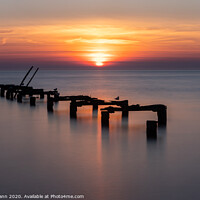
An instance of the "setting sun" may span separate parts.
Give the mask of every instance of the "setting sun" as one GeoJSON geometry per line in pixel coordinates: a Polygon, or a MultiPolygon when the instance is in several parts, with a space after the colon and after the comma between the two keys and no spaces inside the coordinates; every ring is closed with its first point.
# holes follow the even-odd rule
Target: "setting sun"
{"type": "Polygon", "coordinates": [[[91,58],[91,62],[92,60],[95,64],[95,65],[99,67],[104,66],[104,63],[109,60],[109,58],[112,56],[110,54],[99,52],[95,52],[97,53],[93,53],[89,55],[91,58]]]}
{"type": "Polygon", "coordinates": [[[103,66],[103,63],[101,62],[96,62],[96,66],[100,66],[98,67],[103,66]]]}

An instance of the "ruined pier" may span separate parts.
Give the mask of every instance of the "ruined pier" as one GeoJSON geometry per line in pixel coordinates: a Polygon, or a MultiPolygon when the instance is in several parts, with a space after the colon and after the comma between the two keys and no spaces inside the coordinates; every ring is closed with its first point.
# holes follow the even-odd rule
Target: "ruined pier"
{"type": "Polygon", "coordinates": [[[109,128],[109,122],[110,114],[117,112],[122,112],[122,119],[128,119],[129,115],[129,112],[134,111],[151,111],[157,113],[157,121],[148,120],[146,123],[146,127],[147,137],[156,137],[157,133],[157,126],[160,127],[160,126],[165,127],[167,124],[167,106],[160,104],[148,105],[140,106],[139,104],[133,105],[129,105],[128,100],[118,101],[120,100],[111,101],[107,101],[85,95],[67,96],[61,96],[57,89],[46,91],[43,89],[36,89],[30,86],[29,85],[32,80],[37,72],[39,68],[38,67],[25,87],[24,82],[26,78],[33,68],[31,67],[19,85],[11,84],[0,84],[0,96],[12,101],[16,99],[18,103],[23,103],[23,98],[28,96],[30,101],[30,106],[36,106],[36,100],[38,96],[42,99],[44,99],[46,95],[47,105],[47,112],[53,112],[54,108],[54,104],[63,101],[70,101],[70,117],[76,119],[78,110],[79,107],[88,106],[92,106],[94,112],[98,111],[99,106],[110,106],[101,109],[101,121],[102,127],[109,128]]]}

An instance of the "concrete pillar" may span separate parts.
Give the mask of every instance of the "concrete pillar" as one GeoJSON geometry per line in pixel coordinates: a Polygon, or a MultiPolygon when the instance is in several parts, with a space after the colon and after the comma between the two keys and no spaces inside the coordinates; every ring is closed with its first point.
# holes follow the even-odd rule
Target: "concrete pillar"
{"type": "Polygon", "coordinates": [[[161,109],[160,108],[157,112],[158,120],[158,125],[161,126],[166,126],[167,122],[167,109],[165,108],[161,109]]]}
{"type": "Polygon", "coordinates": [[[50,97],[51,99],[51,96],[48,92],[47,94],[47,101],[50,97]]]}
{"type": "Polygon", "coordinates": [[[53,112],[54,98],[49,97],[48,99],[47,97],[47,108],[48,112],[53,112]]]}
{"type": "Polygon", "coordinates": [[[57,102],[59,101],[59,94],[57,93],[55,94],[54,95],[54,101],[57,102]]]}
{"type": "Polygon", "coordinates": [[[4,97],[5,95],[5,90],[2,86],[1,91],[1,97],[4,97]]]}
{"type": "Polygon", "coordinates": [[[126,100],[125,99],[124,104],[123,106],[128,107],[128,100],[126,100]]]}
{"type": "Polygon", "coordinates": [[[18,103],[22,103],[22,96],[19,92],[19,94],[17,94],[17,101],[18,103]]]}
{"type": "Polygon", "coordinates": [[[93,111],[98,111],[98,104],[93,104],[93,111]]]}
{"type": "Polygon", "coordinates": [[[129,111],[122,111],[122,122],[123,128],[128,128],[128,119],[129,111]]]}
{"type": "Polygon", "coordinates": [[[155,138],[153,139],[157,138],[157,121],[150,121],[148,120],[146,124],[146,128],[147,138],[155,138]]]}
{"type": "Polygon", "coordinates": [[[30,106],[35,106],[36,104],[36,97],[32,97],[34,96],[30,97],[30,106]]]}
{"type": "Polygon", "coordinates": [[[123,111],[122,112],[122,118],[128,118],[129,112],[130,111],[125,110],[123,111]]]}
{"type": "Polygon", "coordinates": [[[6,92],[6,99],[10,99],[10,90],[9,88],[6,92]]]}
{"type": "Polygon", "coordinates": [[[109,125],[109,112],[107,111],[102,111],[101,114],[101,123],[102,127],[107,127],[108,129],[109,125]]]}
{"type": "Polygon", "coordinates": [[[44,93],[41,93],[40,95],[40,99],[44,99],[44,93]]]}
{"type": "Polygon", "coordinates": [[[77,118],[77,108],[76,101],[71,101],[70,106],[70,117],[73,118],[77,118]]]}
{"type": "Polygon", "coordinates": [[[10,92],[10,100],[12,100],[13,102],[14,97],[14,93],[12,89],[10,92]]]}
{"type": "Polygon", "coordinates": [[[128,118],[129,113],[128,108],[128,100],[123,101],[123,104],[121,105],[122,111],[122,118],[128,118]]]}

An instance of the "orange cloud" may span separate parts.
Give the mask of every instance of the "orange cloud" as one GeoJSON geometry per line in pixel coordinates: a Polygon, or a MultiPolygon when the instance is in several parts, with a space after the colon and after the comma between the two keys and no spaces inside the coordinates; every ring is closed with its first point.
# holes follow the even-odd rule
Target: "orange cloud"
{"type": "Polygon", "coordinates": [[[3,45],[5,45],[7,42],[7,38],[2,38],[1,43],[3,45]]]}
{"type": "Polygon", "coordinates": [[[110,62],[127,61],[150,58],[172,57],[200,57],[200,28],[198,28],[197,24],[179,24],[173,23],[169,25],[167,23],[159,22],[154,23],[138,22],[110,21],[106,22],[102,20],[98,22],[86,21],[74,22],[73,25],[69,24],[65,25],[15,26],[0,31],[3,35],[1,42],[2,46],[0,50],[0,57],[8,58],[15,57],[38,57],[36,58],[50,57],[55,60],[60,61],[76,61],[88,64],[95,64],[97,65],[106,64],[110,62]]]}

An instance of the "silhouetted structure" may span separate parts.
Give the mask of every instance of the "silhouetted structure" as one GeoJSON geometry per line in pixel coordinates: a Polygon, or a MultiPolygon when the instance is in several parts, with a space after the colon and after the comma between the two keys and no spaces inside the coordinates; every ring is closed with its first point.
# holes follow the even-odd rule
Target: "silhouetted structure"
{"type": "Polygon", "coordinates": [[[156,139],[157,137],[157,121],[152,121],[148,120],[146,123],[146,132],[148,140],[149,138],[152,139],[156,139]]]}
{"type": "Polygon", "coordinates": [[[108,111],[108,113],[113,113],[117,111],[121,111],[122,112],[122,116],[124,116],[128,117],[128,112],[131,111],[150,111],[157,112],[158,121],[158,125],[161,126],[166,126],[167,120],[167,111],[166,113],[167,107],[165,105],[159,104],[143,106],[141,106],[137,104],[138,105],[134,105],[123,107],[109,107],[101,109],[103,111],[108,111]]]}
{"type": "Polygon", "coordinates": [[[35,72],[25,87],[24,82],[28,75],[34,67],[31,67],[19,85],[9,84],[0,84],[0,97],[4,97],[6,92],[6,99],[14,100],[17,95],[17,102],[22,104],[23,96],[30,96],[30,106],[36,106],[36,97],[33,95],[39,95],[40,99],[44,99],[46,94],[47,100],[47,108],[48,112],[53,112],[53,107],[55,102],[64,101],[70,101],[70,117],[76,119],[77,117],[77,113],[78,107],[87,106],[92,106],[94,112],[97,112],[99,105],[110,105],[108,107],[101,109],[101,123],[103,128],[109,128],[109,122],[110,114],[118,111],[122,112],[122,119],[124,119],[128,122],[129,111],[152,111],[157,113],[158,121],[147,121],[147,137],[157,138],[157,125],[166,127],[167,121],[167,106],[160,104],[141,106],[139,104],[135,105],[128,105],[128,100],[119,101],[119,96],[115,98],[117,101],[107,101],[96,98],[93,98],[89,96],[80,95],[74,96],[61,96],[57,90],[57,88],[51,91],[44,91],[44,89],[34,89],[33,87],[29,87],[30,83],[39,69],[38,67],[35,72]],[[111,107],[116,106],[118,107],[111,107]]]}
{"type": "Polygon", "coordinates": [[[30,97],[30,106],[35,106],[36,104],[36,97],[30,97]]]}
{"type": "Polygon", "coordinates": [[[109,112],[107,111],[102,111],[101,114],[101,121],[102,127],[110,128],[109,127],[109,112]]]}

